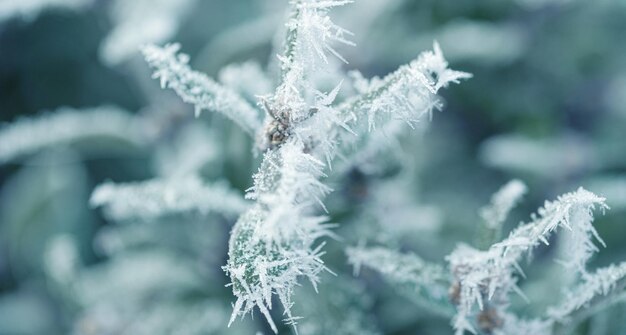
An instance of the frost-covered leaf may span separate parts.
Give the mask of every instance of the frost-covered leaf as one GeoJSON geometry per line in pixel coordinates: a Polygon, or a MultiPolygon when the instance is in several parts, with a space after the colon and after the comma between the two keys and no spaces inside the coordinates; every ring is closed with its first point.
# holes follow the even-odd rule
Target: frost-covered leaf
{"type": "Polygon", "coordinates": [[[204,184],[197,176],[169,179],[156,179],[147,181],[122,184],[106,183],[99,186],[93,192],[90,202],[93,207],[102,207],[110,218],[116,220],[153,220],[162,216],[191,213],[206,215],[212,213],[218,213],[228,216],[237,215],[247,209],[249,205],[237,191],[232,189],[225,183],[204,184]]]}
{"type": "Polygon", "coordinates": [[[329,190],[317,180],[322,173],[323,164],[304,152],[302,146],[296,143],[287,143],[279,149],[267,152],[258,173],[254,177],[255,185],[247,195],[258,202],[252,208],[241,216],[232,231],[229,246],[229,260],[224,269],[231,277],[233,292],[237,298],[231,323],[237,315],[245,315],[257,306],[275,331],[278,331],[269,314],[272,304],[272,295],[277,294],[287,314],[291,319],[291,296],[300,276],[308,278],[314,285],[318,280],[318,274],[326,268],[320,258],[322,245],[316,245],[315,240],[330,233],[323,223],[327,218],[310,214],[311,206],[316,205],[329,190]]]}

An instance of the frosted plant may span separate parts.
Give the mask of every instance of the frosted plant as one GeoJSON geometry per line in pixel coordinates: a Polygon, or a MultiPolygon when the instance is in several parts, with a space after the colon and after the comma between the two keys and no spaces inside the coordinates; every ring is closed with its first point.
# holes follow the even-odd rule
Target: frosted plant
{"type": "Polygon", "coordinates": [[[98,186],[91,196],[90,204],[94,207],[103,207],[109,218],[119,221],[138,219],[146,221],[155,219],[162,216],[185,213],[197,213],[203,215],[214,212],[226,215],[237,215],[246,209],[248,205],[240,195],[225,184],[218,182],[211,185],[205,184],[196,176],[166,180],[157,179],[144,182],[138,182],[126,184],[120,184],[106,183],[98,186]]]}
{"type": "Polygon", "coordinates": [[[140,47],[148,43],[163,43],[168,41],[176,32],[181,21],[195,3],[196,0],[116,0],[111,3],[110,15],[114,28],[105,39],[101,47],[101,57],[107,63],[112,65],[119,64],[139,52],[140,47]]]}
{"type": "Polygon", "coordinates": [[[260,111],[250,105],[243,96],[190,69],[187,56],[178,53],[178,45],[170,45],[163,48],[152,46],[144,48],[146,59],[155,70],[155,77],[161,79],[162,86],[171,88],[187,102],[194,104],[197,112],[206,109],[222,113],[233,120],[255,139],[257,149],[264,152],[263,160],[246,197],[256,202],[240,217],[231,233],[228,264],[223,268],[231,276],[231,285],[236,298],[231,323],[239,315],[245,315],[257,306],[276,333],[277,329],[270,315],[273,295],[277,295],[284,308],[288,323],[295,324],[296,319],[291,312],[293,290],[300,277],[306,277],[315,287],[320,272],[326,269],[321,259],[323,244],[317,242],[318,238],[330,235],[325,216],[317,214],[325,196],[332,190],[319,181],[325,176],[324,170],[338,153],[346,153],[357,146],[359,137],[369,129],[384,128],[387,123],[397,119],[413,124],[443,105],[435,94],[439,89],[470,76],[466,73],[449,70],[437,43],[433,52],[425,52],[415,60],[382,79],[361,80],[360,95],[338,100],[341,83],[336,83],[334,89],[322,93],[318,83],[319,73],[336,69],[329,65],[332,56],[346,63],[333,44],[354,45],[347,39],[353,34],[331,22],[328,12],[331,8],[347,4],[352,1],[338,0],[325,1],[299,0],[290,2],[291,10],[286,26],[284,52],[278,57],[281,71],[280,82],[272,95],[259,98],[260,111]]]}
{"type": "MultiPolygon", "coordinates": [[[[79,247],[68,233],[53,238],[43,253],[46,281],[37,279],[18,289],[28,290],[45,281],[46,305],[53,305],[55,319],[67,321],[73,334],[253,334],[239,318],[258,309],[274,332],[281,330],[276,309],[284,309],[283,320],[301,334],[354,334],[405,333],[408,322],[426,333],[444,333],[450,318],[457,333],[468,331],[484,334],[574,334],[589,316],[624,299],[626,264],[593,269],[587,264],[602,242],[591,223],[595,209],[606,209],[604,199],[582,189],[547,203],[528,223],[519,225],[503,240],[500,235],[509,214],[526,192],[526,186],[516,179],[500,189],[480,212],[475,227],[489,231],[483,245],[459,245],[444,262],[433,263],[451,249],[457,227],[445,226],[445,219],[467,220],[455,195],[480,193],[477,189],[423,192],[447,210],[417,204],[416,161],[431,161],[402,148],[417,149],[405,136],[444,105],[438,90],[471,75],[449,69],[439,44],[389,75],[367,79],[359,71],[344,71],[350,55],[340,48],[354,45],[352,33],[334,22],[340,22],[362,33],[378,20],[389,20],[393,12],[415,6],[408,0],[366,0],[359,11],[329,12],[333,8],[349,4],[351,0],[291,0],[289,15],[267,66],[252,61],[226,66],[215,79],[193,70],[178,44],[144,46],[143,53],[163,87],[173,90],[199,114],[205,110],[224,115],[243,130],[241,134],[220,128],[220,121],[208,116],[196,121],[168,97],[148,91],[148,112],[135,115],[107,107],[84,110],[64,109],[32,119],[24,119],[0,129],[0,164],[44,151],[42,158],[9,167],[23,170],[17,181],[11,180],[2,191],[0,273],[6,273],[5,248],[12,267],[36,261],[23,242],[40,233],[23,222],[53,226],[57,222],[89,221],[85,198],[92,162],[84,170],[81,157],[101,149],[69,154],[61,147],[105,142],[101,138],[141,147],[150,158],[139,163],[154,177],[141,181],[101,184],[92,192],[91,205],[101,209],[108,221],[95,235],[94,253],[82,264],[83,244],[79,247]],[[567,274],[523,287],[520,260],[559,231],[556,256],[567,274]],[[531,316],[520,315],[512,292],[544,293],[547,288],[562,287],[562,300],[531,316]],[[434,318],[402,309],[404,301],[390,301],[386,291],[363,288],[372,270],[434,318]],[[345,243],[323,243],[337,234],[348,243],[363,241],[345,252],[359,278],[346,278],[337,260],[345,243]],[[250,156],[262,160],[245,195],[222,180],[229,179],[235,186],[248,183],[250,156]],[[32,171],[48,163],[44,178],[32,171]],[[230,252],[222,274],[225,248],[230,252]],[[437,319],[435,328],[430,328],[429,319],[437,319]],[[339,268],[337,277],[325,274],[339,268]]],[[[449,22],[427,34],[398,43],[385,28],[384,38],[361,58],[370,60],[386,52],[385,60],[366,70],[382,69],[437,36],[449,59],[462,59],[490,64],[520,60],[528,45],[526,25],[448,20],[447,3],[427,13],[449,22]]],[[[543,141],[506,135],[488,140],[483,148],[483,160],[493,167],[565,178],[606,163],[587,137],[568,134],[543,141]]],[[[113,30],[101,47],[101,58],[110,65],[128,61],[139,43],[169,43],[195,0],[110,0],[113,30]]],[[[251,50],[267,50],[277,5],[260,0],[267,9],[264,16],[218,35],[203,53],[217,64],[251,50]]],[[[23,306],[3,297],[0,301],[0,333],[48,333],[52,331],[20,332],[3,328],[23,306]]],[[[624,187],[611,177],[589,189],[619,196],[624,187]]],[[[434,176],[426,182],[440,187],[446,183],[434,176]]],[[[13,0],[16,7],[38,2],[13,0]]],[[[41,316],[35,308],[19,314],[41,316]]],[[[208,64],[198,55],[197,63],[208,64]]],[[[6,288],[3,275],[0,290],[6,288]]]]}
{"type": "Polygon", "coordinates": [[[145,130],[140,122],[127,112],[115,107],[100,107],[89,109],[79,110],[65,107],[42,115],[36,118],[22,118],[12,123],[0,127],[0,163],[6,163],[22,156],[34,153],[44,149],[67,145],[92,138],[110,138],[120,140],[138,146],[144,145],[146,138],[145,130]]]}
{"type": "Polygon", "coordinates": [[[459,245],[447,258],[457,286],[454,296],[458,303],[458,311],[453,322],[457,334],[462,334],[467,330],[477,332],[469,319],[475,314],[474,305],[478,305],[480,311],[478,318],[487,318],[491,321],[483,325],[483,331],[490,331],[500,328],[505,307],[508,302],[508,294],[513,291],[520,293],[514,273],[521,272],[518,262],[524,254],[529,252],[541,243],[548,244],[548,237],[559,227],[567,228],[575,238],[568,260],[561,260],[566,267],[586,275],[585,264],[597,249],[593,241],[594,238],[603,243],[592,225],[592,210],[597,207],[602,210],[608,208],[603,199],[581,188],[579,190],[560,196],[555,202],[548,202],[538,211],[538,215],[532,215],[531,222],[521,225],[510,233],[504,240],[493,245],[487,251],[479,251],[467,245],[459,245]]]}
{"type": "MultiPolygon", "coordinates": [[[[399,288],[417,304],[444,317],[453,317],[452,324],[457,334],[463,334],[467,331],[477,334],[569,334],[581,322],[599,310],[623,300],[626,283],[626,272],[624,263],[598,269],[592,273],[587,271],[586,264],[598,249],[593,240],[605,245],[591,224],[593,220],[592,212],[597,209],[603,211],[608,208],[604,199],[581,188],[576,191],[562,195],[552,202],[547,202],[537,213],[532,215],[529,223],[522,224],[511,232],[508,237],[492,245],[486,250],[480,250],[462,243],[447,257],[451,276],[436,264],[429,264],[416,255],[409,253],[402,254],[387,248],[377,247],[359,247],[347,249],[348,260],[354,267],[356,275],[363,266],[378,272],[391,284],[399,288]],[[559,228],[565,228],[563,234],[567,234],[570,241],[566,246],[568,250],[563,253],[568,259],[560,259],[559,263],[577,275],[573,287],[563,287],[564,295],[562,302],[548,309],[543,317],[524,319],[509,311],[510,293],[515,292],[525,298],[517,285],[518,275],[524,276],[519,263],[521,259],[541,244],[547,244],[551,234],[559,228]],[[456,315],[452,312],[456,306],[456,315]]],[[[489,225],[502,225],[511,209],[526,191],[525,185],[517,180],[513,180],[500,189],[492,198],[491,204],[480,211],[483,218],[489,225]]]]}
{"type": "Polygon", "coordinates": [[[0,22],[14,16],[21,16],[29,19],[33,19],[42,11],[48,8],[80,9],[89,5],[94,1],[90,0],[24,0],[12,1],[9,0],[0,2],[0,22]]]}

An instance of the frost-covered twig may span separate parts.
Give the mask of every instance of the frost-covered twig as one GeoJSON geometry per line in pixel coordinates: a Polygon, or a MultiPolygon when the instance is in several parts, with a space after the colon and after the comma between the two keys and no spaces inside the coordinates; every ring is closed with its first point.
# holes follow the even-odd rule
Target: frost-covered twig
{"type": "Polygon", "coordinates": [[[238,192],[230,188],[224,183],[205,184],[197,177],[191,176],[182,178],[167,179],[163,180],[159,179],[125,184],[114,184],[110,182],[98,186],[92,194],[90,202],[93,207],[103,207],[108,216],[115,220],[146,220],[155,219],[167,215],[194,213],[205,215],[211,213],[217,213],[229,216],[238,215],[250,206],[238,192]]]}
{"type": "Polygon", "coordinates": [[[0,163],[5,163],[21,156],[31,154],[46,148],[69,144],[90,138],[109,137],[129,142],[135,145],[142,145],[146,139],[142,129],[133,115],[115,107],[102,107],[80,110],[65,107],[39,116],[35,118],[22,118],[13,123],[0,127],[0,163]]]}
{"type": "Polygon", "coordinates": [[[160,79],[162,88],[171,88],[186,102],[194,105],[196,116],[203,110],[209,110],[221,113],[236,123],[248,133],[253,135],[260,126],[259,112],[243,98],[233,91],[220,85],[204,74],[191,70],[188,64],[190,58],[186,55],[178,53],[180,46],[176,44],[169,44],[162,48],[152,45],[144,47],[143,52],[147,62],[155,71],[153,77],[160,79]]]}
{"type": "Polygon", "coordinates": [[[354,267],[355,274],[359,273],[361,267],[368,267],[380,273],[391,283],[405,288],[415,296],[415,301],[429,309],[435,307],[437,311],[446,316],[453,315],[453,310],[448,298],[449,277],[444,268],[435,264],[430,264],[414,254],[404,254],[384,248],[378,247],[365,248],[360,246],[346,249],[348,260],[354,267]]]}
{"type": "MultiPolygon", "coordinates": [[[[523,255],[542,243],[547,244],[549,235],[560,227],[566,228],[575,237],[569,260],[564,260],[563,265],[586,275],[585,264],[597,248],[593,242],[594,237],[603,244],[592,224],[593,219],[592,212],[596,207],[602,210],[606,209],[605,199],[581,188],[574,192],[565,194],[553,202],[548,202],[538,211],[538,215],[533,215],[531,222],[520,226],[501,242],[494,244],[488,251],[480,251],[465,245],[460,246],[447,258],[458,286],[458,311],[453,323],[457,334],[463,334],[466,329],[475,332],[470,316],[474,315],[474,304],[478,304],[480,310],[484,312],[495,308],[495,313],[506,315],[504,308],[508,301],[508,294],[512,291],[519,291],[516,284],[515,272],[521,272],[518,262],[523,255]]],[[[499,324],[495,323],[493,328],[499,328],[499,324]]]]}

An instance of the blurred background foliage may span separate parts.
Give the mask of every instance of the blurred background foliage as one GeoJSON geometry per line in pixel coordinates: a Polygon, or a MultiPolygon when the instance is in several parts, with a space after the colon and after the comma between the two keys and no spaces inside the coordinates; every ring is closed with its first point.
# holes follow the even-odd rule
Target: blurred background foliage
{"type": "MultiPolygon", "coordinates": [[[[334,12],[336,22],[355,33],[356,48],[343,48],[342,55],[351,62],[345,68],[361,70],[366,76],[384,75],[410,60],[438,40],[453,68],[473,73],[474,78],[443,93],[447,105],[442,113],[436,113],[425,131],[401,138],[402,155],[411,159],[406,180],[413,201],[420,204],[418,227],[404,228],[390,218],[384,225],[401,232],[393,239],[399,248],[415,250],[426,259],[442,261],[458,241],[473,241],[479,216],[476,211],[489,201],[490,195],[509,179],[518,178],[529,184],[529,193],[508,226],[523,220],[546,199],[581,186],[607,197],[611,210],[596,220],[596,227],[609,246],[594,259],[598,266],[626,259],[626,124],[626,2],[621,0],[493,0],[471,1],[445,0],[361,0],[334,12]]],[[[0,334],[42,334],[91,333],[77,330],[75,306],[55,288],[44,268],[50,243],[62,233],[74,237],[84,266],[105,265],[112,252],[102,252],[102,231],[111,226],[100,211],[89,207],[89,196],[96,185],[108,180],[119,182],[143,180],[159,175],[160,146],[172,148],[176,131],[199,121],[213,129],[218,158],[201,172],[205,180],[225,179],[243,192],[249,186],[258,161],[250,158],[251,143],[224,119],[206,113],[195,121],[191,109],[167,91],[160,91],[138,52],[107,59],[104,45],[110,34],[124,23],[129,27],[117,34],[130,34],[151,12],[138,10],[123,21],[115,12],[116,1],[98,0],[78,9],[51,7],[32,15],[0,15],[0,121],[8,123],[65,106],[80,109],[112,104],[137,114],[156,113],[158,132],[145,147],[98,139],[40,152],[0,166],[0,334]]],[[[173,19],[176,27],[164,41],[177,41],[191,57],[193,67],[215,78],[226,65],[251,60],[271,66],[276,52],[271,45],[284,19],[285,0],[199,0],[187,1],[190,8],[173,19]]],[[[374,273],[363,273],[360,281],[354,281],[342,251],[346,243],[358,242],[366,228],[359,226],[368,219],[343,211],[343,201],[352,202],[352,211],[364,210],[388,174],[398,174],[388,167],[385,173],[370,173],[355,169],[344,178],[331,181],[337,191],[327,201],[335,220],[343,223],[337,233],[348,240],[330,242],[326,259],[331,269],[342,274],[336,280],[358,293],[367,286],[376,288],[362,301],[341,301],[339,306],[367,308],[376,327],[385,334],[451,333],[446,320],[434,320],[384,284],[374,273]]],[[[212,241],[200,243],[208,249],[194,251],[205,256],[205,286],[189,292],[190,305],[201,306],[205,295],[216,301],[215,334],[222,333],[232,297],[219,267],[225,263],[230,219],[214,219],[202,226],[187,217],[184,228],[174,229],[165,222],[154,223],[162,234],[158,243],[187,236],[176,236],[175,230],[205,234],[212,241]]],[[[554,271],[550,248],[539,254],[538,272],[554,271]]],[[[536,287],[530,280],[525,289],[531,298],[551,292],[558,284],[536,287]]],[[[232,331],[251,334],[266,327],[256,319],[232,331]]],[[[322,284],[320,297],[304,291],[300,295],[336,306],[322,284]]],[[[331,316],[304,304],[302,315],[320,314],[332,330],[331,316]]],[[[408,199],[388,199],[390,207],[408,199]]],[[[320,329],[304,323],[303,329],[320,329]]],[[[373,240],[389,240],[382,234],[373,240]]]]}

